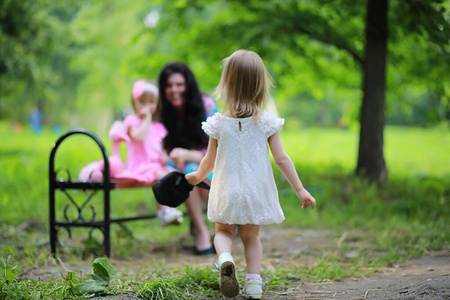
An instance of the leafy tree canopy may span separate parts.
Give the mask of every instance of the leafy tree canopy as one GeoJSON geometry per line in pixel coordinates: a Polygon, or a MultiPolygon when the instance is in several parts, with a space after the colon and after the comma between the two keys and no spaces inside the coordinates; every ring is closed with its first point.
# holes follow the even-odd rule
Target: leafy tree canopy
{"type": "MultiPolygon", "coordinates": [[[[197,66],[204,64],[214,73],[204,84],[210,88],[217,82],[218,62],[238,48],[253,49],[262,56],[276,80],[279,92],[277,99],[287,101],[292,98],[299,99],[309,95],[318,100],[333,98],[341,104],[348,119],[356,120],[361,86],[361,68],[364,63],[364,49],[365,3],[346,0],[332,1],[328,0],[310,1],[287,0],[283,1],[237,1],[160,1],[159,12],[161,17],[157,27],[153,29],[157,39],[173,46],[167,49],[173,56],[197,66]],[[199,56],[203,62],[198,62],[199,56]]],[[[450,9],[448,1],[391,1],[389,13],[388,96],[389,105],[396,108],[398,100],[409,107],[411,94],[404,91],[414,91],[414,98],[431,91],[439,100],[442,119],[447,108],[450,92],[448,67],[450,60],[450,47],[449,42],[450,30],[449,15],[450,9]]]]}
{"type": "MultiPolygon", "coordinates": [[[[193,69],[203,90],[211,94],[220,76],[220,61],[239,47],[254,50],[262,56],[275,81],[274,95],[281,109],[307,123],[331,124],[340,117],[348,124],[357,123],[361,94],[361,71],[364,61],[365,1],[335,0],[300,1],[296,0],[265,1],[255,0],[242,1],[178,0],[132,1],[117,0],[107,1],[72,1],[26,0],[20,1],[0,0],[0,88],[0,118],[24,121],[24,114],[39,101],[43,103],[48,123],[62,122],[69,123],[75,114],[94,111],[88,119],[72,122],[70,126],[98,121],[98,111],[117,112],[129,104],[129,90],[133,81],[142,77],[156,79],[162,66],[172,60],[184,61],[193,69]]],[[[430,116],[422,122],[438,122],[450,116],[449,39],[450,2],[442,0],[391,0],[389,9],[388,80],[387,91],[388,115],[396,116],[392,122],[414,122],[403,119],[404,112],[430,116]]],[[[111,117],[103,122],[108,126],[111,117]]]]}
{"type": "Polygon", "coordinates": [[[56,87],[62,82],[60,71],[64,69],[64,62],[68,56],[66,51],[71,45],[70,33],[65,25],[72,17],[72,12],[76,11],[77,7],[74,1],[57,2],[46,0],[25,0],[21,1],[3,0],[0,3],[0,65],[0,85],[1,89],[0,102],[0,118],[6,116],[19,119],[23,117],[25,112],[42,99],[56,97],[56,87]]]}

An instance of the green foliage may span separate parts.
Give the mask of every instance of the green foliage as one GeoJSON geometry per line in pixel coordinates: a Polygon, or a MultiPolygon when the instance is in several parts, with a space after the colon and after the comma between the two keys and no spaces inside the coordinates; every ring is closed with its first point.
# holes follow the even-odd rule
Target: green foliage
{"type": "MultiPolygon", "coordinates": [[[[122,118],[123,111],[129,108],[130,89],[133,81],[141,77],[156,79],[160,70],[167,62],[175,60],[186,62],[198,78],[202,90],[211,93],[217,84],[220,74],[220,61],[238,48],[247,48],[260,53],[274,79],[276,88],[274,92],[281,113],[297,119],[300,125],[310,124],[333,127],[338,120],[348,126],[357,124],[361,95],[361,70],[364,46],[365,1],[330,0],[308,1],[179,1],[134,1],[132,5],[125,0],[103,1],[17,1],[5,0],[0,3],[0,42],[0,84],[2,88],[0,99],[0,118],[22,123],[27,121],[27,113],[38,104],[42,106],[46,125],[62,124],[74,127],[81,126],[105,133],[114,118],[122,118]]],[[[449,1],[436,0],[424,1],[396,1],[390,1],[389,13],[390,29],[389,38],[387,108],[390,124],[431,126],[447,120],[450,111],[448,66],[449,62],[449,1]]]]}
{"type": "Polygon", "coordinates": [[[389,111],[386,123],[390,125],[397,125],[412,126],[416,125],[424,127],[435,125],[440,123],[446,118],[447,110],[445,106],[441,103],[439,98],[432,92],[430,90],[424,91],[425,87],[419,84],[415,90],[402,90],[398,96],[401,101],[393,101],[389,107],[389,111]]]}
{"type": "Polygon", "coordinates": [[[71,35],[66,25],[70,20],[73,14],[77,9],[77,4],[73,1],[55,2],[46,0],[30,1],[14,1],[6,0],[0,2],[0,39],[2,46],[0,50],[0,84],[2,91],[0,98],[0,118],[7,118],[22,122],[26,121],[29,110],[37,105],[45,106],[60,99],[64,92],[60,90],[64,78],[75,79],[67,71],[65,64],[69,58],[72,45],[71,35]]]}
{"type": "Polygon", "coordinates": [[[32,280],[19,280],[18,274],[21,270],[16,266],[12,266],[11,261],[11,256],[8,256],[6,260],[0,256],[0,298],[5,299],[85,299],[86,295],[103,294],[107,292],[109,283],[111,278],[116,276],[116,272],[109,262],[107,258],[96,258],[93,263],[94,271],[91,278],[84,283],[79,282],[83,280],[73,272],[69,272],[64,276],[61,272],[62,281],[53,280],[49,283],[32,280]]]}
{"type": "Polygon", "coordinates": [[[9,254],[6,259],[0,256],[0,299],[14,299],[23,298],[21,295],[23,294],[21,288],[15,285],[16,280],[19,279],[18,274],[20,270],[17,265],[13,266],[11,264],[11,257],[9,254]]]}
{"type": "Polygon", "coordinates": [[[181,300],[190,299],[196,299],[180,291],[174,281],[169,279],[160,278],[156,278],[156,279],[150,282],[146,282],[141,288],[138,292],[138,295],[144,299],[154,300],[173,299],[183,299],[181,300]]]}
{"type": "Polygon", "coordinates": [[[9,254],[8,256],[5,260],[3,257],[0,257],[0,268],[1,272],[0,283],[1,281],[3,285],[5,283],[12,282],[20,277],[16,275],[20,270],[17,265],[15,266],[11,266],[11,257],[9,254]]]}
{"type": "Polygon", "coordinates": [[[360,276],[365,273],[359,270],[361,266],[356,264],[348,269],[336,261],[331,261],[323,258],[317,260],[313,267],[307,268],[291,268],[293,269],[278,268],[272,272],[267,272],[263,277],[271,278],[266,283],[266,288],[277,290],[286,288],[292,285],[292,282],[299,282],[303,283],[308,282],[322,282],[331,280],[340,281],[346,277],[355,276],[360,276]]]}
{"type": "Polygon", "coordinates": [[[186,267],[183,275],[178,277],[173,280],[179,288],[186,291],[191,291],[196,293],[213,297],[220,297],[218,277],[218,273],[212,271],[209,267],[203,268],[194,268],[186,267]]]}
{"type": "MultiPolygon", "coordinates": [[[[117,113],[129,105],[133,80],[138,80],[140,76],[149,77],[149,68],[139,74],[127,74],[127,60],[131,57],[138,56],[145,60],[145,49],[148,43],[140,43],[137,37],[143,29],[145,14],[149,12],[152,6],[148,1],[134,1],[132,5],[127,1],[100,1],[91,3],[82,7],[76,17],[70,25],[80,47],[76,56],[70,62],[71,70],[84,74],[83,80],[77,88],[77,96],[72,100],[76,102],[76,109],[83,113],[94,111],[102,111],[106,110],[109,114],[109,119],[105,120],[106,124],[111,124],[112,112],[117,113]]],[[[87,118],[83,119],[87,124],[92,125],[87,118]]]]}
{"type": "Polygon", "coordinates": [[[18,273],[22,270],[16,266],[12,266],[11,261],[12,257],[9,255],[6,260],[2,257],[0,257],[0,268],[1,272],[0,279],[0,299],[11,300],[24,299],[55,299],[59,298],[74,299],[76,295],[73,291],[74,284],[72,279],[68,280],[67,278],[69,277],[73,278],[73,274],[69,273],[64,281],[71,281],[67,287],[64,283],[53,281],[48,283],[38,282],[31,280],[19,280],[18,273]]]}
{"type": "MultiPolygon", "coordinates": [[[[191,40],[195,40],[195,51],[207,65],[213,65],[239,48],[247,48],[259,52],[277,83],[277,101],[290,103],[282,106],[282,112],[295,115],[305,124],[309,124],[308,114],[314,114],[314,121],[323,124],[322,111],[317,112],[314,107],[299,108],[301,100],[310,98],[326,102],[321,106],[333,112],[327,126],[334,125],[341,115],[345,125],[352,125],[358,118],[361,95],[361,68],[364,63],[363,53],[366,3],[343,0],[331,2],[327,0],[303,2],[293,1],[262,2],[258,1],[194,1],[173,1],[163,1],[161,5],[159,25],[153,30],[164,29],[165,39],[184,46],[170,49],[173,55],[195,66],[200,66],[191,47],[187,46],[191,40]],[[219,45],[215,51],[210,50],[215,45],[219,45]],[[183,35],[178,29],[183,27],[183,35]]],[[[428,115],[437,109],[440,113],[427,120],[426,125],[433,125],[448,119],[449,80],[446,67],[450,56],[448,38],[450,27],[448,16],[450,8],[447,2],[437,1],[390,1],[389,22],[390,35],[388,61],[388,87],[387,91],[388,107],[392,105],[392,112],[400,108],[403,114],[412,109],[424,94],[431,90],[439,101],[422,114],[428,115]],[[408,18],[403,16],[408,11],[408,18]]],[[[206,82],[201,76],[204,85],[213,87],[218,79],[210,75],[206,82]]]]}
{"type": "Polygon", "coordinates": [[[92,279],[87,280],[86,282],[78,285],[77,288],[81,294],[101,294],[106,292],[110,283],[111,278],[116,277],[116,272],[113,266],[112,266],[107,258],[98,258],[94,260],[93,265],[94,271],[93,269],[92,279]]]}

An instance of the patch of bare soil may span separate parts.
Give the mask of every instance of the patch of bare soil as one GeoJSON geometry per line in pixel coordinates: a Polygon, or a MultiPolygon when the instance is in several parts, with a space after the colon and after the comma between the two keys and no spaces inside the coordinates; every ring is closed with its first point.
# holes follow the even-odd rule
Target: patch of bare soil
{"type": "MultiPolygon", "coordinates": [[[[370,299],[433,300],[450,299],[450,249],[438,252],[430,253],[426,256],[413,259],[400,265],[383,268],[371,276],[362,278],[348,278],[340,282],[329,282],[321,283],[303,282],[293,283],[287,292],[276,292],[268,291],[264,293],[263,299],[345,299],[349,300],[370,299]]],[[[346,251],[336,251],[339,247],[364,242],[364,236],[351,233],[336,234],[326,230],[310,230],[288,229],[278,226],[262,227],[261,236],[264,250],[263,269],[286,268],[306,268],[313,265],[319,257],[326,255],[334,255],[338,253],[350,257],[358,255],[358,251],[352,250],[346,251]]],[[[144,257],[122,260],[111,258],[110,261],[119,273],[134,274],[145,272],[151,273],[156,261],[164,261],[165,265],[182,267],[189,265],[214,267],[215,255],[200,257],[193,256],[190,246],[193,242],[189,236],[185,236],[165,247],[151,245],[148,253],[144,257]]],[[[54,266],[45,266],[23,274],[25,278],[31,278],[44,280],[59,276],[58,268],[54,266]]],[[[245,274],[245,262],[243,252],[243,245],[236,236],[233,252],[238,272],[245,274]]],[[[59,269],[64,273],[70,270],[81,270],[86,274],[92,273],[91,261],[73,268],[60,260],[59,269]]],[[[105,296],[97,299],[140,299],[135,295],[105,296]]],[[[349,247],[349,249],[358,249],[358,247],[349,247]]],[[[243,299],[241,296],[235,299],[243,299]]]]}
{"type": "MultiPolygon", "coordinates": [[[[424,257],[414,259],[403,265],[392,268],[385,268],[382,272],[372,276],[364,278],[352,278],[346,279],[342,282],[314,283],[308,283],[299,287],[299,291],[294,292],[283,297],[273,297],[281,299],[376,299],[428,300],[450,299],[450,279],[449,275],[450,267],[450,252],[445,254],[439,253],[424,257]]],[[[269,294],[266,299],[271,299],[269,294]]]]}

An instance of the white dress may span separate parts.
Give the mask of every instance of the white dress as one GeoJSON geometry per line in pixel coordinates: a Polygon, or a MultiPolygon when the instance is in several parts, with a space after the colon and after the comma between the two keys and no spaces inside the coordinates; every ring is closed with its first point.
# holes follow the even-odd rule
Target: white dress
{"type": "Polygon", "coordinates": [[[211,137],[218,141],[218,145],[208,204],[208,221],[230,224],[251,224],[260,225],[280,223],[284,220],[284,215],[280,205],[269,154],[268,138],[280,130],[284,123],[284,119],[278,117],[272,113],[262,112],[258,118],[251,117],[245,118],[230,118],[217,113],[202,123],[203,130],[211,137]]]}

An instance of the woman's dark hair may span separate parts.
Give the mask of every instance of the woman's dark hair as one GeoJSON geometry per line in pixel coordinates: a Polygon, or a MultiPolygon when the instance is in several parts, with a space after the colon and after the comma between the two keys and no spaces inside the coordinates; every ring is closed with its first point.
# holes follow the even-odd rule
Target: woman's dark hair
{"type": "Polygon", "coordinates": [[[162,70],[159,77],[159,83],[162,105],[161,120],[168,131],[168,134],[164,140],[164,148],[170,151],[176,147],[180,147],[188,149],[200,149],[206,147],[208,143],[208,138],[201,128],[201,124],[206,118],[205,109],[201,93],[193,73],[185,64],[178,62],[170,62],[162,70]],[[169,77],[173,74],[182,74],[185,80],[185,92],[184,94],[185,108],[183,117],[177,116],[175,109],[167,98],[165,91],[169,77]]]}

